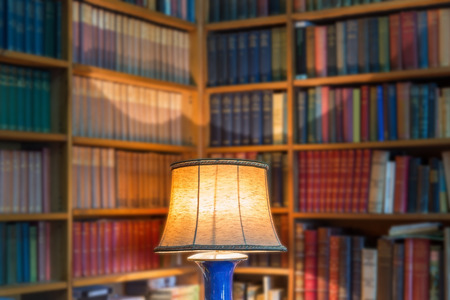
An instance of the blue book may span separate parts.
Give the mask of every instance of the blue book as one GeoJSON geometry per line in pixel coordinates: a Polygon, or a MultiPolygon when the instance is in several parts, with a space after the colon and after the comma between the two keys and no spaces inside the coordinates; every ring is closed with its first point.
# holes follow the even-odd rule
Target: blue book
{"type": "Polygon", "coordinates": [[[377,125],[378,129],[377,132],[378,141],[384,141],[384,134],[385,130],[384,126],[385,122],[384,108],[383,87],[384,86],[381,85],[377,86],[377,125]]]}
{"type": "Polygon", "coordinates": [[[17,95],[15,100],[17,107],[17,123],[16,130],[24,131],[25,127],[25,109],[26,111],[25,102],[26,83],[25,76],[25,69],[23,68],[17,68],[17,95]]]}
{"type": "Polygon", "coordinates": [[[56,23],[55,20],[55,2],[52,0],[45,0],[45,8],[44,31],[44,56],[55,57],[55,52],[56,48],[55,43],[55,37],[56,39],[55,30],[56,23]]]}
{"type": "Polygon", "coordinates": [[[259,145],[263,144],[263,109],[262,92],[258,91],[252,93],[251,96],[251,135],[250,133],[251,139],[251,145],[259,145]]]}
{"type": "Polygon", "coordinates": [[[230,0],[226,1],[230,7],[229,6],[230,12],[230,20],[237,20],[238,18],[238,0],[230,0]]]}
{"type": "Polygon", "coordinates": [[[51,118],[50,114],[51,110],[51,97],[50,84],[51,86],[50,79],[50,73],[46,71],[42,71],[42,124],[42,128],[43,132],[50,132],[51,126],[51,118]]]}
{"type": "Polygon", "coordinates": [[[362,39],[362,52],[361,50],[360,55],[359,72],[362,73],[369,73],[370,71],[370,54],[371,40],[369,37],[369,20],[368,18],[364,18],[361,22],[360,30],[362,39]]]}
{"type": "Polygon", "coordinates": [[[347,69],[347,74],[358,74],[358,20],[354,19],[355,20],[348,20],[346,23],[346,50],[347,59],[346,57],[347,69]]]}
{"type": "Polygon", "coordinates": [[[259,31],[252,31],[249,35],[250,43],[249,41],[250,63],[250,71],[249,69],[250,77],[250,83],[256,83],[260,82],[260,62],[259,35],[259,31]]]}
{"type": "Polygon", "coordinates": [[[222,119],[222,146],[232,146],[233,142],[233,94],[224,94],[222,97],[221,101],[222,109],[221,107],[222,119]]]}
{"type": "Polygon", "coordinates": [[[417,27],[418,41],[417,39],[418,45],[418,50],[419,68],[428,68],[429,66],[428,55],[428,30],[427,11],[425,10],[417,12],[417,27]]]}
{"type": "Polygon", "coordinates": [[[249,2],[247,1],[238,1],[238,19],[247,19],[248,17],[249,2]]]}
{"type": "Polygon", "coordinates": [[[16,47],[15,45],[16,51],[23,52],[25,52],[25,29],[26,31],[25,24],[25,16],[26,18],[25,11],[25,0],[15,0],[15,12],[16,34],[16,47]]]}
{"type": "Polygon", "coordinates": [[[429,132],[428,125],[429,109],[430,105],[429,100],[429,91],[428,87],[430,87],[426,84],[422,84],[424,85],[420,85],[420,89],[419,110],[418,109],[419,117],[419,138],[428,138],[428,130],[429,132]]]}
{"type": "Polygon", "coordinates": [[[210,146],[215,147],[222,145],[222,118],[221,107],[222,109],[221,100],[221,94],[215,94],[211,95],[210,102],[210,146]]]}
{"type": "Polygon", "coordinates": [[[220,21],[220,0],[210,0],[210,11],[209,20],[211,23],[220,21]]]}
{"type": "Polygon", "coordinates": [[[8,126],[10,130],[17,130],[18,122],[18,110],[19,112],[17,100],[18,92],[18,67],[10,66],[9,70],[8,91],[8,115],[9,113],[8,119],[9,121],[8,126]]]}
{"type": "Polygon", "coordinates": [[[0,286],[4,285],[6,282],[6,275],[4,271],[6,268],[6,240],[6,223],[2,222],[0,222],[0,286]]]}
{"type": "Polygon", "coordinates": [[[249,82],[249,50],[248,48],[249,36],[248,32],[239,32],[238,35],[238,49],[239,53],[238,60],[238,74],[239,82],[240,84],[244,84],[249,82]]]}
{"type": "Polygon", "coordinates": [[[208,54],[208,85],[211,86],[217,86],[218,82],[217,73],[218,75],[217,51],[217,47],[218,39],[216,35],[209,35],[207,39],[208,54]]]}
{"type": "Polygon", "coordinates": [[[242,141],[241,139],[242,145],[250,145],[251,125],[251,94],[249,93],[242,93],[242,141]]]}
{"type": "Polygon", "coordinates": [[[269,0],[269,15],[277,15],[285,13],[285,11],[282,11],[281,4],[282,6],[282,1],[278,0],[269,0]]]}
{"type": "Polygon", "coordinates": [[[444,212],[447,213],[448,211],[447,195],[447,190],[445,174],[443,162],[440,159],[438,162],[438,174],[439,188],[440,198],[439,196],[440,201],[439,206],[440,212],[444,212]]]}
{"type": "Polygon", "coordinates": [[[32,121],[32,126],[34,131],[42,131],[41,119],[42,117],[41,113],[42,109],[42,84],[41,71],[35,70],[33,70],[33,97],[32,101],[33,105],[32,110],[33,114],[32,121]]]}
{"type": "Polygon", "coordinates": [[[436,123],[435,121],[437,117],[436,104],[437,99],[436,98],[437,85],[434,83],[430,83],[428,87],[428,138],[435,138],[436,136],[436,123]]]}
{"type": "Polygon", "coordinates": [[[27,222],[23,222],[22,224],[21,222],[22,228],[22,252],[21,254],[23,262],[23,282],[30,282],[30,254],[29,233],[29,223],[27,222]]]}
{"type": "Polygon", "coordinates": [[[308,96],[306,91],[304,90],[300,90],[297,94],[297,136],[298,134],[297,142],[301,144],[306,144],[307,142],[307,120],[308,96]]]}
{"type": "Polygon", "coordinates": [[[242,124],[243,119],[242,112],[242,98],[240,93],[235,93],[233,96],[233,145],[237,146],[241,145],[242,135],[242,129],[243,131],[242,124]]]}
{"type": "Polygon", "coordinates": [[[15,253],[16,261],[16,282],[19,283],[23,283],[23,268],[24,270],[23,263],[23,257],[22,253],[23,253],[22,227],[21,223],[18,222],[14,224],[16,226],[15,230],[16,238],[15,236],[16,244],[16,255],[15,253]]]}
{"type": "Polygon", "coordinates": [[[272,91],[263,91],[263,144],[268,145],[273,144],[273,95],[272,91]]]}
{"type": "Polygon", "coordinates": [[[217,67],[218,77],[218,85],[226,85],[228,81],[228,71],[227,50],[227,35],[223,34],[222,35],[218,35],[217,56],[218,68],[217,67]]]}
{"type": "Polygon", "coordinates": [[[167,15],[171,15],[172,8],[171,5],[171,0],[165,0],[163,1],[164,3],[164,8],[163,13],[167,15]]]}
{"type": "Polygon", "coordinates": [[[269,30],[264,30],[260,31],[260,44],[259,42],[260,50],[260,74],[261,74],[260,78],[261,82],[268,82],[272,80],[272,66],[271,61],[272,63],[271,52],[272,45],[271,38],[271,32],[270,28],[269,30]]]}
{"type": "Polygon", "coordinates": [[[420,104],[419,86],[415,84],[413,84],[412,86],[411,84],[410,95],[410,103],[411,107],[410,112],[410,122],[411,126],[410,131],[411,135],[411,139],[419,139],[419,106],[420,108],[419,102],[420,104]]]}
{"type": "MultiPolygon", "coordinates": [[[[44,1],[42,0],[34,0],[34,28],[35,32],[34,43],[35,43],[34,47],[34,51],[36,55],[44,55],[44,10],[45,12],[44,5],[44,1]]],[[[83,26],[80,27],[83,28],[83,26]]]]}
{"type": "Polygon", "coordinates": [[[238,63],[238,46],[237,41],[238,37],[236,33],[232,33],[227,35],[228,41],[228,46],[227,50],[228,56],[227,61],[228,59],[228,84],[233,84],[231,85],[237,84],[238,80],[237,79],[238,75],[237,71],[238,63]]]}
{"type": "Polygon", "coordinates": [[[196,9],[195,0],[188,0],[187,17],[188,21],[194,23],[195,23],[195,13],[196,9]]]}
{"type": "Polygon", "coordinates": [[[315,139],[317,143],[322,143],[322,95],[322,91],[321,87],[316,87],[315,90],[315,100],[314,98],[315,103],[314,108],[315,106],[315,122],[314,120],[315,126],[314,125],[315,130],[315,139]]]}
{"type": "Polygon", "coordinates": [[[24,25],[25,35],[25,45],[24,43],[25,52],[30,54],[35,52],[34,49],[34,44],[35,44],[34,40],[35,36],[34,21],[34,2],[30,0],[26,0],[25,13],[25,21],[24,25]]]}
{"type": "Polygon", "coordinates": [[[257,17],[257,0],[248,0],[248,18],[253,18],[257,17]]]}
{"type": "Polygon", "coordinates": [[[439,160],[436,158],[431,158],[429,163],[430,167],[430,171],[429,202],[429,212],[435,213],[439,213],[440,211],[440,200],[439,195],[440,191],[439,182],[439,160]]]}
{"type": "Polygon", "coordinates": [[[417,203],[418,197],[418,189],[419,171],[420,159],[418,158],[411,158],[409,166],[408,183],[408,193],[407,212],[410,213],[416,212],[417,203]]]}
{"type": "Polygon", "coordinates": [[[8,89],[9,91],[8,83],[8,79],[9,67],[5,65],[0,65],[0,130],[3,130],[8,129],[8,102],[9,104],[8,97],[8,89]]]}
{"type": "Polygon", "coordinates": [[[6,11],[6,0],[0,0],[0,49],[5,49],[6,47],[6,28],[7,24],[6,11]]]}
{"type": "Polygon", "coordinates": [[[376,18],[370,18],[368,22],[369,32],[369,58],[370,72],[378,72],[380,71],[379,60],[379,36],[378,32],[379,30],[378,19],[376,18]]]}
{"type": "Polygon", "coordinates": [[[55,27],[56,32],[55,49],[55,57],[59,59],[62,59],[62,1],[56,1],[55,4],[56,15],[55,18],[55,23],[56,29],[55,27]]]}
{"type": "Polygon", "coordinates": [[[17,269],[16,265],[17,263],[17,257],[16,227],[14,223],[7,223],[6,228],[6,280],[6,284],[13,284],[17,282],[17,273],[16,275],[17,269]]]}
{"type": "Polygon", "coordinates": [[[389,131],[388,129],[389,135],[389,140],[396,140],[398,139],[397,132],[397,102],[396,89],[396,85],[394,84],[389,84],[388,87],[388,108],[387,106],[388,114],[388,121],[389,131]]]}
{"type": "Polygon", "coordinates": [[[421,165],[419,166],[418,175],[418,192],[417,190],[418,195],[417,212],[424,213],[428,213],[429,203],[429,197],[430,175],[430,166],[421,165]]]}
{"type": "Polygon", "coordinates": [[[230,19],[231,13],[231,9],[229,5],[229,1],[227,0],[220,0],[220,20],[223,21],[229,21],[230,19]]]}
{"type": "Polygon", "coordinates": [[[15,0],[7,0],[6,5],[6,49],[13,51],[17,50],[16,49],[16,41],[17,33],[15,13],[15,0]]]}

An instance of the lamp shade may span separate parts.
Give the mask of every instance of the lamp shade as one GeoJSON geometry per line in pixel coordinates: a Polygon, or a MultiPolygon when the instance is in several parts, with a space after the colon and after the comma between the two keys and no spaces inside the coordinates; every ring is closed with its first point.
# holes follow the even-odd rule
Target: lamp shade
{"type": "Polygon", "coordinates": [[[245,252],[286,251],[285,247],[280,243],[272,220],[267,179],[268,165],[264,163],[255,161],[231,159],[200,159],[175,163],[171,165],[172,173],[172,183],[169,213],[164,231],[159,246],[155,248],[155,252],[200,251],[212,251],[216,250],[245,252]]]}

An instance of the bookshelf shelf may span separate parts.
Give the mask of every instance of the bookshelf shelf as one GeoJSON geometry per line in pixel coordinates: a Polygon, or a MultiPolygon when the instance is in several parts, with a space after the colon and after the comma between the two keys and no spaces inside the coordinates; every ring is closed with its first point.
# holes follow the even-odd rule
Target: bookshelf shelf
{"type": "Polygon", "coordinates": [[[421,213],[401,214],[363,214],[341,213],[293,213],[293,218],[298,219],[305,219],[328,220],[345,220],[374,221],[429,221],[450,221],[450,214],[440,213],[427,213],[419,214],[421,213]]]}
{"type": "Polygon", "coordinates": [[[288,268],[275,268],[249,267],[239,267],[235,269],[235,273],[237,274],[256,275],[272,275],[285,276],[289,276],[290,272],[288,268]]]}
{"type": "Polygon", "coordinates": [[[142,19],[155,23],[187,31],[196,31],[196,24],[177,18],[165,15],[165,14],[124,2],[116,0],[85,0],[84,2],[114,11],[125,14],[142,19]]]}
{"type": "Polygon", "coordinates": [[[347,143],[323,144],[298,144],[293,146],[293,150],[297,151],[324,150],[334,150],[357,149],[378,149],[401,148],[420,148],[441,147],[445,147],[450,146],[450,138],[441,138],[437,139],[429,139],[407,140],[376,142],[347,143]]]}
{"type": "Polygon", "coordinates": [[[272,214],[287,214],[289,213],[289,209],[286,207],[271,207],[271,210],[272,214]]]}
{"type": "Polygon", "coordinates": [[[212,23],[205,25],[206,31],[216,31],[237,29],[250,28],[261,26],[285,25],[286,25],[288,21],[288,17],[285,15],[276,15],[274,16],[263,17],[241,20],[237,20],[222,22],[212,23]]]}
{"type": "Polygon", "coordinates": [[[288,84],[285,80],[280,82],[276,82],[254,83],[250,84],[232,85],[226,86],[210,87],[206,88],[206,93],[209,94],[217,93],[238,92],[248,91],[265,90],[282,90],[288,88],[288,84]]]}
{"type": "Polygon", "coordinates": [[[49,68],[68,68],[69,62],[65,60],[58,59],[47,57],[30,54],[25,53],[6,50],[0,49],[0,62],[8,63],[13,64],[24,66],[32,67],[49,68]]]}
{"type": "Polygon", "coordinates": [[[23,131],[16,131],[0,130],[0,141],[9,141],[32,142],[65,142],[67,139],[66,135],[63,134],[51,133],[27,132],[23,131]]]}
{"type": "Polygon", "coordinates": [[[350,16],[354,17],[359,15],[376,14],[405,9],[421,8],[435,6],[435,5],[450,4],[450,0],[394,0],[394,1],[357,5],[340,8],[321,10],[293,14],[292,18],[293,20],[314,21],[320,21],[329,19],[350,17],[350,16]]]}
{"type": "Polygon", "coordinates": [[[73,145],[80,146],[105,147],[127,150],[155,151],[166,152],[171,153],[175,153],[196,152],[196,147],[185,146],[171,145],[160,144],[141,142],[126,141],[107,139],[96,138],[80,137],[73,137],[73,145]]]}
{"type": "Polygon", "coordinates": [[[28,214],[0,214],[0,222],[13,221],[65,221],[69,218],[67,213],[39,213],[35,214],[32,213],[28,214]]]}
{"type": "Polygon", "coordinates": [[[165,277],[172,276],[177,276],[190,274],[196,272],[196,268],[185,267],[181,268],[161,269],[148,271],[116,274],[85,278],[77,278],[73,279],[73,287],[79,287],[100,284],[106,284],[124,282],[128,281],[148,279],[165,277]]]}
{"type": "Polygon", "coordinates": [[[117,217],[140,216],[157,216],[166,215],[168,212],[168,208],[150,209],[141,209],[73,209],[73,217],[78,219],[87,218],[94,218],[113,217],[117,217]]]}
{"type": "Polygon", "coordinates": [[[73,64],[73,74],[86,77],[94,78],[116,82],[120,83],[127,84],[168,91],[173,92],[192,92],[196,91],[196,86],[186,85],[143,77],[125,73],[115,71],[91,66],[79,64],[73,64]]]}
{"type": "Polygon", "coordinates": [[[0,289],[0,297],[7,296],[11,296],[21,294],[25,294],[43,292],[53,291],[66,289],[68,286],[67,282],[44,282],[46,283],[25,284],[21,284],[9,286],[2,286],[0,289]]]}
{"type": "Polygon", "coordinates": [[[206,150],[207,153],[213,153],[244,152],[271,152],[288,151],[289,148],[288,145],[258,145],[254,146],[242,146],[220,147],[208,147],[206,150]]]}
{"type": "Polygon", "coordinates": [[[450,67],[443,67],[439,68],[394,71],[388,72],[376,73],[358,74],[341,76],[327,77],[304,79],[298,79],[294,81],[294,86],[299,87],[312,87],[322,85],[340,85],[347,84],[352,85],[357,84],[387,82],[401,80],[412,80],[414,79],[433,78],[450,76],[450,67]]]}

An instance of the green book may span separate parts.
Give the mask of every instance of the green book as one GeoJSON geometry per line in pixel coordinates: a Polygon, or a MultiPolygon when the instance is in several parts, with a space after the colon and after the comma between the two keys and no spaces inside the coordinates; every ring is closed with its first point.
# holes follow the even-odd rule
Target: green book
{"type": "Polygon", "coordinates": [[[353,91],[353,142],[358,143],[360,142],[360,138],[361,134],[360,130],[361,126],[360,118],[361,104],[361,93],[359,88],[354,88],[353,91]]]}
{"type": "Polygon", "coordinates": [[[32,123],[32,111],[33,87],[33,83],[32,70],[28,68],[25,72],[25,92],[24,109],[25,123],[24,130],[29,131],[33,130],[32,123]]]}
{"type": "Polygon", "coordinates": [[[377,90],[376,86],[371,86],[370,89],[369,104],[370,114],[369,133],[369,137],[370,141],[377,141],[377,90]]]}
{"type": "Polygon", "coordinates": [[[42,104],[41,99],[42,89],[42,85],[41,72],[37,70],[33,70],[33,96],[32,103],[33,101],[32,112],[33,112],[32,121],[34,131],[42,131],[41,120],[41,116],[42,104]]]}
{"type": "Polygon", "coordinates": [[[379,17],[378,19],[379,31],[379,58],[380,72],[388,72],[390,71],[389,38],[389,20],[388,16],[383,16],[385,17],[379,17]]]}
{"type": "Polygon", "coordinates": [[[308,140],[307,138],[308,143],[314,143],[316,142],[315,133],[315,88],[312,88],[308,89],[308,102],[307,119],[308,125],[307,123],[308,136],[308,140]]]}
{"type": "Polygon", "coordinates": [[[8,223],[7,226],[6,250],[6,284],[12,284],[16,283],[17,275],[16,277],[17,249],[16,250],[17,243],[16,228],[14,223],[8,223]]]}
{"type": "Polygon", "coordinates": [[[10,65],[9,69],[7,81],[7,86],[8,90],[7,99],[8,105],[7,103],[8,123],[8,130],[17,130],[17,118],[18,114],[17,99],[17,68],[10,65]]]}
{"type": "Polygon", "coordinates": [[[280,38],[280,44],[281,52],[280,50],[281,70],[281,80],[286,80],[287,74],[287,60],[286,56],[287,50],[287,45],[286,28],[282,28],[279,30],[280,38]]]}
{"type": "Polygon", "coordinates": [[[16,129],[22,131],[25,129],[25,69],[23,68],[17,68],[17,120],[17,124],[16,129]]]}
{"type": "Polygon", "coordinates": [[[44,132],[50,132],[51,122],[51,117],[50,113],[51,109],[51,103],[50,82],[50,76],[49,72],[44,71],[43,70],[41,75],[42,77],[42,128],[44,132]]]}
{"type": "Polygon", "coordinates": [[[0,130],[6,130],[8,126],[8,121],[7,123],[8,115],[7,107],[8,101],[7,102],[8,89],[7,82],[8,76],[7,78],[7,73],[9,69],[7,66],[1,65],[0,66],[0,130]]]}
{"type": "Polygon", "coordinates": [[[29,246],[30,266],[29,264],[30,270],[30,282],[37,282],[37,226],[35,225],[31,225],[29,229],[29,246]]]}

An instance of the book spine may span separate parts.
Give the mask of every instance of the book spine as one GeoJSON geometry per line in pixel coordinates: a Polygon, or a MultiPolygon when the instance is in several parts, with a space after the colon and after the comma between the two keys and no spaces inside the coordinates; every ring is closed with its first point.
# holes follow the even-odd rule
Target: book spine
{"type": "Polygon", "coordinates": [[[429,64],[429,55],[428,50],[429,52],[429,47],[428,40],[429,42],[428,33],[428,15],[427,11],[421,11],[417,13],[417,26],[418,58],[418,68],[428,68],[429,64]]]}
{"type": "Polygon", "coordinates": [[[217,94],[211,96],[210,113],[210,146],[222,146],[222,111],[222,103],[221,95],[217,94]]]}
{"type": "Polygon", "coordinates": [[[384,189],[386,169],[388,157],[388,152],[382,151],[374,151],[372,161],[370,181],[369,198],[369,203],[368,211],[374,213],[381,213],[383,208],[383,203],[384,189]]]}
{"type": "Polygon", "coordinates": [[[273,127],[274,121],[274,116],[275,110],[273,109],[275,105],[272,92],[270,91],[264,91],[263,94],[263,144],[269,145],[274,143],[274,125],[273,127]]]}
{"type": "Polygon", "coordinates": [[[260,41],[260,32],[258,31],[253,31],[249,33],[249,52],[250,56],[249,73],[249,82],[252,83],[256,83],[260,82],[261,76],[260,78],[261,73],[260,68],[260,47],[259,49],[260,41]]]}
{"type": "Polygon", "coordinates": [[[346,23],[346,44],[347,42],[346,49],[347,49],[346,56],[347,68],[348,74],[358,74],[358,52],[357,54],[358,48],[358,20],[348,20],[346,23]]]}
{"type": "Polygon", "coordinates": [[[243,93],[242,96],[242,145],[250,145],[251,143],[250,139],[251,135],[251,97],[249,93],[243,93]]]}
{"type": "Polygon", "coordinates": [[[238,61],[238,49],[237,38],[238,40],[237,34],[228,34],[227,37],[227,46],[228,44],[227,50],[228,56],[227,60],[228,64],[227,69],[228,67],[228,81],[227,79],[228,84],[236,84],[238,81],[238,75],[237,71],[238,65],[237,67],[238,61]]]}
{"type": "Polygon", "coordinates": [[[222,140],[221,144],[224,146],[230,146],[232,145],[233,133],[233,95],[231,94],[224,94],[221,101],[222,109],[221,107],[222,118],[221,116],[222,124],[222,140]]]}
{"type": "Polygon", "coordinates": [[[305,300],[317,299],[317,231],[313,230],[305,230],[305,252],[304,267],[305,273],[304,277],[305,295],[305,300]]]}
{"type": "Polygon", "coordinates": [[[308,78],[312,78],[316,76],[315,69],[315,52],[316,54],[315,47],[315,27],[310,26],[306,28],[306,69],[308,78]]]}
{"type": "Polygon", "coordinates": [[[378,251],[377,270],[377,299],[391,299],[392,293],[392,276],[393,268],[392,270],[393,250],[393,245],[392,241],[384,239],[378,239],[377,247],[378,251]]]}
{"type": "Polygon", "coordinates": [[[339,290],[340,286],[339,285],[340,265],[339,261],[340,261],[340,236],[332,236],[330,237],[329,270],[329,300],[339,300],[339,290]]]}
{"type": "Polygon", "coordinates": [[[336,28],[335,23],[331,25],[327,26],[327,32],[326,41],[327,51],[326,49],[327,56],[326,60],[327,70],[327,75],[330,76],[336,76],[337,74],[337,68],[336,53],[337,49],[336,36],[336,28]]]}
{"type": "Polygon", "coordinates": [[[385,38],[389,36],[389,19],[386,15],[386,17],[378,17],[379,33],[378,31],[379,37],[379,71],[384,72],[389,72],[390,70],[390,57],[389,48],[390,50],[389,42],[389,38],[385,38]]]}
{"type": "Polygon", "coordinates": [[[271,68],[272,64],[270,63],[272,55],[271,51],[272,45],[271,39],[272,33],[271,35],[272,30],[261,30],[260,33],[259,43],[260,61],[259,63],[260,77],[261,82],[268,82],[272,80],[272,72],[271,68]]]}
{"type": "Polygon", "coordinates": [[[378,18],[370,18],[368,22],[368,26],[369,36],[368,35],[369,43],[369,64],[370,72],[379,72],[380,70],[379,59],[379,46],[380,48],[379,41],[379,29],[378,18]]]}
{"type": "Polygon", "coordinates": [[[430,177],[430,167],[428,166],[421,166],[423,165],[419,166],[418,177],[418,193],[417,212],[426,213],[428,213],[429,209],[429,199],[430,177]]]}
{"type": "Polygon", "coordinates": [[[413,11],[408,12],[401,12],[400,15],[401,21],[402,59],[402,65],[404,69],[414,69],[418,67],[418,63],[417,26],[417,13],[413,11]]]}
{"type": "Polygon", "coordinates": [[[389,30],[390,36],[389,34],[390,56],[390,66],[393,71],[402,69],[402,62],[401,37],[400,14],[391,14],[389,17],[389,30]]]}
{"type": "Polygon", "coordinates": [[[261,145],[263,142],[263,109],[262,92],[253,92],[251,96],[251,105],[250,109],[251,113],[250,112],[251,120],[251,145],[261,145]]]}
{"type": "Polygon", "coordinates": [[[427,19],[428,41],[428,61],[431,68],[439,67],[439,27],[438,10],[433,9],[431,10],[427,10],[427,19]]]}
{"type": "Polygon", "coordinates": [[[352,293],[351,299],[354,300],[362,299],[362,293],[361,288],[362,280],[361,282],[362,268],[362,249],[364,248],[365,238],[360,236],[353,236],[352,238],[351,261],[351,265],[352,269],[351,278],[352,293]]]}
{"type": "Polygon", "coordinates": [[[242,137],[242,122],[243,118],[242,109],[242,98],[240,93],[235,93],[233,97],[233,145],[237,145],[235,146],[241,145],[242,137]]]}
{"type": "Polygon", "coordinates": [[[240,84],[248,83],[249,81],[249,51],[248,46],[249,36],[247,32],[241,32],[239,33],[238,34],[238,52],[239,50],[238,57],[238,80],[240,84]]]}
{"type": "Polygon", "coordinates": [[[363,249],[362,252],[362,280],[361,278],[362,284],[361,288],[362,290],[362,295],[361,299],[377,299],[377,257],[378,257],[376,249],[363,249]]]}

